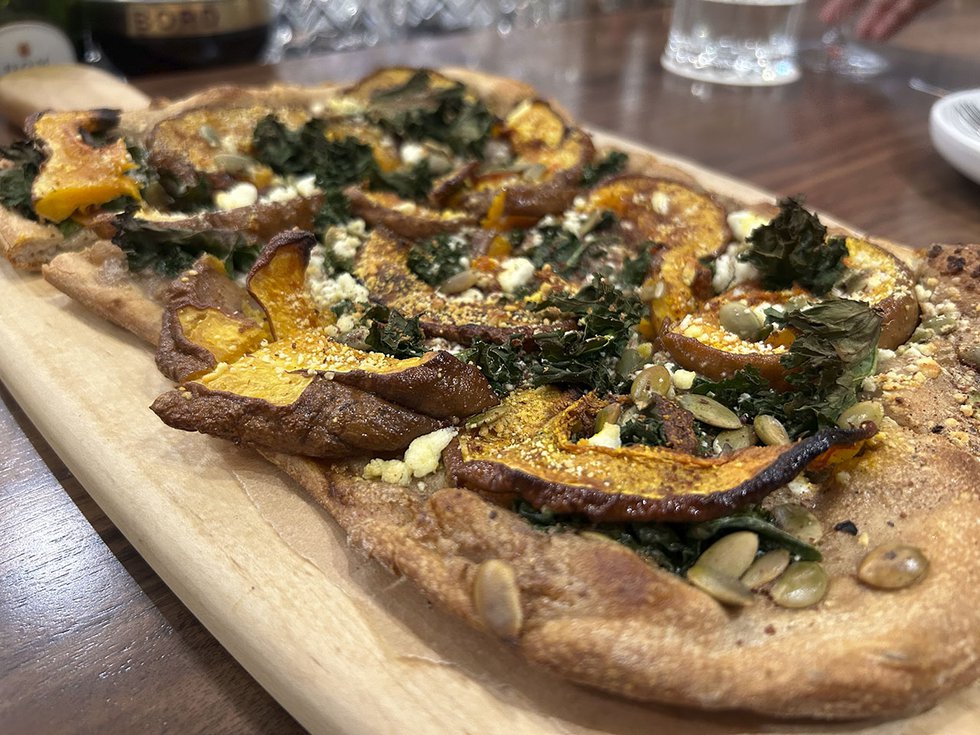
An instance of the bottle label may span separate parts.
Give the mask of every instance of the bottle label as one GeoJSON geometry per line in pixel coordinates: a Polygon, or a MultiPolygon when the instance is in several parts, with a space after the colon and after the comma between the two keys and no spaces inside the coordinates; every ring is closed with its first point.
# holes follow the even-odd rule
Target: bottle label
{"type": "Polygon", "coordinates": [[[45,65],[74,63],[76,59],[74,47],[68,37],[57,27],[45,23],[25,21],[6,24],[0,27],[0,75],[26,68],[45,65]]]}
{"type": "Polygon", "coordinates": [[[123,21],[126,36],[130,38],[167,38],[202,37],[252,29],[264,26],[269,22],[269,0],[204,0],[195,2],[132,2],[116,4],[125,13],[123,21]]]}

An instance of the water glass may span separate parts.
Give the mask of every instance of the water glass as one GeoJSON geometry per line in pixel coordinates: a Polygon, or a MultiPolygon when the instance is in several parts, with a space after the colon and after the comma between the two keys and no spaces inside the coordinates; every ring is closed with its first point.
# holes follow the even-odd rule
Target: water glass
{"type": "Polygon", "coordinates": [[[664,68],[676,74],[701,81],[752,86],[784,84],[799,79],[800,71],[796,59],[800,21],[805,0],[676,0],[667,44],[661,59],[664,68]]]}
{"type": "Polygon", "coordinates": [[[349,50],[370,46],[395,39],[404,33],[407,0],[270,0],[272,15],[276,20],[266,60],[273,63],[284,58],[299,57],[314,53],[349,50]]]}

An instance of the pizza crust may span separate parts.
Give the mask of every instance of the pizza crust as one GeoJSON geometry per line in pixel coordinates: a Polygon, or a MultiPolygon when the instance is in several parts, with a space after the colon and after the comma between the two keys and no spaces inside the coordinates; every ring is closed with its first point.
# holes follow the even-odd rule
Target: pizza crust
{"type": "MultiPolygon", "coordinates": [[[[924,427],[937,413],[955,410],[950,388],[977,377],[955,361],[955,350],[943,348],[935,358],[943,376],[889,409],[890,420],[859,461],[839,466],[825,493],[809,501],[828,533],[821,546],[832,585],[825,601],[808,610],[785,610],[761,595],[752,607],[733,612],[681,579],[647,562],[624,546],[592,534],[546,533],[472,492],[429,482],[426,491],[362,479],[358,463],[328,463],[282,454],[266,455],[336,519],[354,547],[412,581],[437,605],[518,649],[531,662],[577,682],[636,699],[715,710],[741,709],[779,717],[841,718],[899,716],[922,710],[980,675],[980,563],[980,498],[975,480],[980,474],[976,443],[959,444],[924,427]],[[874,591],[855,580],[856,565],[870,547],[893,540],[918,545],[930,560],[931,572],[917,585],[895,592],[874,591]],[[829,530],[846,519],[859,528],[857,537],[829,530]]],[[[43,270],[46,279],[105,318],[156,344],[160,326],[157,283],[136,284],[129,276],[122,251],[102,240],[84,251],[59,255],[43,270]]],[[[122,114],[122,131],[139,140],[161,120],[201,106],[254,103],[287,105],[328,100],[340,86],[314,88],[216,89],[154,109],[122,114]]],[[[494,111],[505,111],[536,93],[527,84],[452,68],[443,72],[480,90],[494,111]]],[[[629,171],[691,184],[692,175],[649,154],[633,154],[629,171]]],[[[29,227],[14,221],[12,241],[23,242],[29,227]]],[[[7,219],[0,212],[0,239],[8,253],[7,219]]],[[[37,262],[58,243],[35,247],[37,262]]]]}
{"type": "Polygon", "coordinates": [[[834,580],[827,598],[812,610],[785,610],[763,598],[743,611],[733,613],[683,580],[649,564],[620,544],[592,536],[538,531],[514,514],[462,489],[437,489],[424,497],[409,489],[360,479],[348,466],[319,464],[300,457],[281,455],[270,457],[336,519],[353,545],[417,584],[429,599],[476,627],[489,630],[474,600],[474,582],[483,563],[498,559],[514,570],[521,610],[521,629],[512,641],[529,660],[566,678],[636,699],[711,709],[743,709],[779,717],[844,718],[906,715],[927,708],[949,692],[972,681],[980,671],[980,570],[965,550],[980,546],[980,496],[962,491],[980,471],[978,460],[937,440],[893,427],[873,451],[875,460],[860,463],[845,488],[830,493],[815,511],[829,527],[846,516],[871,535],[873,546],[896,537],[923,548],[934,570],[919,585],[897,592],[875,592],[854,580],[854,568],[867,550],[856,538],[839,533],[828,542],[826,567],[834,580]],[[896,517],[894,497],[911,498],[907,520],[896,517]],[[923,464],[919,457],[939,455],[941,462],[923,464]]]}

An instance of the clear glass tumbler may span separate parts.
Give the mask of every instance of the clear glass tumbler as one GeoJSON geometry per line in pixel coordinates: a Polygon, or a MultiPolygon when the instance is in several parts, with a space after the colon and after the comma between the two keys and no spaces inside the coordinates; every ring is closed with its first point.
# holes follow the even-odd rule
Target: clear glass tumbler
{"type": "Polygon", "coordinates": [[[800,72],[796,57],[800,23],[805,0],[675,0],[668,41],[661,59],[664,68],[678,75],[703,81],[737,85],[755,86],[783,84],[798,80],[800,72]]]}

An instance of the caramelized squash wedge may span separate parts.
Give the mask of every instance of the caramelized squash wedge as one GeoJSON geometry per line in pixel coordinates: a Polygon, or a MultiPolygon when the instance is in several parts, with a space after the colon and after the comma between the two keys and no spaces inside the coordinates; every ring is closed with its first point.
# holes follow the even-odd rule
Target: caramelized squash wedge
{"type": "MultiPolygon", "coordinates": [[[[796,298],[806,298],[806,292],[796,287],[782,291],[764,291],[747,283],[699,304],[680,319],[664,319],[661,324],[660,341],[676,363],[715,380],[729,377],[742,368],[753,366],[773,384],[780,386],[786,374],[780,363],[780,358],[794,341],[791,333],[777,332],[760,339],[753,339],[726,329],[719,315],[725,304],[739,303],[755,311],[760,328],[764,320],[763,308],[784,303],[796,298]]],[[[851,288],[847,298],[866,302],[882,315],[882,329],[878,345],[885,349],[893,349],[908,340],[918,323],[919,310],[914,291],[914,277],[910,269],[893,254],[866,240],[848,237],[846,241],[848,254],[843,261],[851,271],[851,288]]],[[[665,285],[665,292],[689,294],[684,283],[665,285]]],[[[671,298],[666,294],[653,302],[655,312],[671,298]]]]}
{"type": "Polygon", "coordinates": [[[95,138],[114,129],[118,122],[118,112],[104,110],[95,110],[87,112],[55,112],[41,114],[29,123],[28,132],[43,148],[47,155],[32,186],[32,195],[35,212],[40,216],[53,222],[62,222],[78,210],[98,206],[122,196],[140,200],[140,190],[135,180],[126,174],[137,166],[129,153],[124,140],[120,138],[104,144],[98,144],[95,138]]]}
{"type": "Polygon", "coordinates": [[[385,227],[400,236],[410,239],[419,239],[440,234],[456,232],[463,227],[476,225],[479,221],[478,216],[465,211],[446,209],[434,209],[424,205],[405,200],[390,192],[372,192],[356,186],[345,190],[352,213],[361,218],[372,227],[385,227]]]}
{"type": "Polygon", "coordinates": [[[535,332],[551,330],[556,327],[541,313],[529,311],[518,302],[502,298],[500,293],[491,293],[480,299],[471,300],[465,296],[445,295],[422,281],[409,270],[407,263],[409,246],[380,229],[376,229],[359,249],[354,273],[365,285],[378,302],[407,314],[420,316],[420,326],[428,336],[441,337],[468,344],[477,339],[504,343],[513,335],[529,336],[535,332]]]}
{"type": "MultiPolygon", "coordinates": [[[[618,219],[623,236],[632,241],[650,241],[662,244],[669,249],[681,249],[696,260],[723,248],[731,238],[724,207],[712,196],[691,185],[668,179],[632,174],[616,177],[594,188],[589,194],[583,207],[585,211],[612,211],[618,219]]],[[[668,265],[664,278],[674,273],[668,265]]]]}
{"type": "Polygon", "coordinates": [[[474,176],[467,188],[451,201],[458,208],[485,214],[499,194],[503,194],[501,214],[531,217],[559,214],[569,207],[580,192],[579,187],[584,169],[594,158],[595,150],[591,137],[582,130],[572,126],[547,102],[536,100],[518,105],[508,116],[501,127],[501,136],[510,142],[516,165],[513,170],[490,171],[474,176]]]}
{"type": "Polygon", "coordinates": [[[272,333],[264,312],[243,287],[228,278],[223,262],[207,254],[196,262],[193,268],[174,281],[167,294],[155,364],[163,374],[177,382],[197,377],[215,368],[219,362],[229,363],[259,347],[263,340],[272,340],[272,333]]]}
{"type": "MultiPolygon", "coordinates": [[[[252,329],[241,316],[256,313],[233,287],[221,288],[210,282],[216,269],[198,281],[188,281],[184,290],[176,288],[175,303],[168,307],[172,343],[193,357],[195,348],[215,362],[209,372],[191,371],[195,377],[156,399],[151,408],[170,426],[293,454],[333,458],[368,452],[393,452],[405,448],[413,439],[494,405],[499,401],[478,369],[445,352],[430,352],[418,358],[399,359],[358,350],[330,339],[302,286],[309,253],[315,241],[311,233],[287,232],[274,239],[263,251],[246,280],[248,293],[265,314],[252,329]],[[214,342],[235,329],[236,323],[245,327],[234,351],[243,353],[231,362],[218,362],[214,342]]],[[[179,370],[185,365],[169,356],[179,370]]]]}
{"type": "Polygon", "coordinates": [[[830,429],[791,445],[750,447],[718,458],[703,458],[661,447],[633,446],[613,449],[573,439],[591,425],[596,412],[607,403],[590,394],[578,400],[551,388],[511,394],[485,424],[459,436],[443,455],[451,475],[457,484],[489,494],[508,497],[516,494],[537,507],[546,507],[554,512],[582,514],[594,521],[655,521],[684,522],[708,520],[760,501],[769,493],[793,479],[811,461],[833,446],[856,443],[874,434],[877,428],[869,423],[856,430],[830,429]]]}

